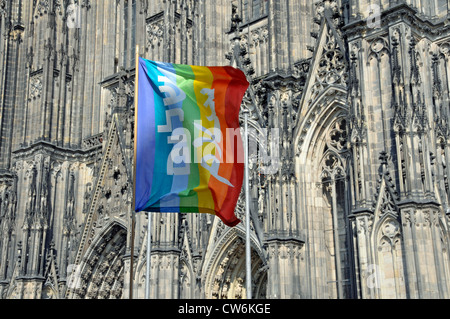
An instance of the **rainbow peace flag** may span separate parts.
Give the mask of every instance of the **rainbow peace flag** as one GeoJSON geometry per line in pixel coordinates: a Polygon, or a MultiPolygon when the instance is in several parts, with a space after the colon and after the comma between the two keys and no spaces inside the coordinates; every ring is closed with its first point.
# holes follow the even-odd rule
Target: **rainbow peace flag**
{"type": "Polygon", "coordinates": [[[242,186],[244,171],[242,139],[240,135],[239,112],[242,99],[249,85],[243,72],[231,67],[204,67],[157,62],[140,58],[139,62],[137,91],[138,97],[136,123],[136,140],[135,211],[196,213],[209,213],[218,216],[226,225],[233,227],[240,222],[234,212],[242,186]]]}

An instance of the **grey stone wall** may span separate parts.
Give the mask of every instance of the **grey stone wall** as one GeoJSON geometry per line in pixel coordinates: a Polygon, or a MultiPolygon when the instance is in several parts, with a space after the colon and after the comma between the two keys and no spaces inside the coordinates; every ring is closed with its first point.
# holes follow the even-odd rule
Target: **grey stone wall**
{"type": "MultiPolygon", "coordinates": [[[[363,1],[343,0],[305,1],[245,0],[221,1],[165,0],[44,1],[0,0],[0,298],[144,298],[148,217],[144,214],[132,215],[134,99],[134,64],[136,44],[142,57],[160,61],[198,65],[232,65],[243,69],[251,83],[241,108],[250,111],[251,140],[271,158],[263,164],[252,154],[250,164],[253,296],[261,298],[448,298],[450,281],[448,225],[449,203],[449,52],[448,1],[363,1]]],[[[245,298],[244,225],[229,229],[213,216],[197,214],[152,214],[151,298],[245,298]]],[[[242,194],[235,212],[243,220],[244,199],[242,194]]]]}

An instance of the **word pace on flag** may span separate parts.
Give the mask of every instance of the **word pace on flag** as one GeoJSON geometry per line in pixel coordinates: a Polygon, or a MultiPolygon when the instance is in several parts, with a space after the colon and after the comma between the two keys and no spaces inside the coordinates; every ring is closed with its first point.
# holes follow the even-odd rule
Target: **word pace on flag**
{"type": "Polygon", "coordinates": [[[236,225],[241,221],[235,217],[234,210],[243,184],[243,143],[240,135],[239,114],[242,99],[249,84],[241,70],[230,67],[205,67],[158,62],[140,58],[139,62],[136,143],[135,211],[162,212],[194,212],[215,214],[227,225],[231,227],[236,225]]]}

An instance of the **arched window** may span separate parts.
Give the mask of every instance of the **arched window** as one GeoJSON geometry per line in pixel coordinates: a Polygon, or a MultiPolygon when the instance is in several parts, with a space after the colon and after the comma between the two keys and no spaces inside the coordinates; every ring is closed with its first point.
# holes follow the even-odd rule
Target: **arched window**
{"type": "Polygon", "coordinates": [[[351,261],[352,256],[351,251],[350,226],[348,218],[349,213],[348,198],[348,189],[346,167],[346,157],[348,152],[347,145],[347,131],[345,118],[340,118],[329,127],[326,139],[326,144],[323,152],[321,168],[321,179],[323,195],[329,209],[324,216],[324,235],[326,251],[327,273],[327,280],[329,291],[329,296],[333,298],[352,298],[353,292],[353,279],[351,261]]]}

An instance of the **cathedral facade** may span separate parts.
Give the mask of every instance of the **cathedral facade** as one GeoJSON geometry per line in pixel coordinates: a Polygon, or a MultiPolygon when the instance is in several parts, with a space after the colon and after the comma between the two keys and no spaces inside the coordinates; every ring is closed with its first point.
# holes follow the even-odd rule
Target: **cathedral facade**
{"type": "MultiPolygon", "coordinates": [[[[136,46],[141,56],[151,60],[194,65],[232,65],[244,71],[250,83],[241,110],[250,112],[250,187],[252,294],[254,298],[311,299],[450,298],[450,185],[450,48],[449,1],[443,0],[105,0],[0,0],[0,299],[118,299],[145,297],[147,236],[151,232],[150,297],[168,299],[245,299],[245,222],[231,229],[211,214],[151,214],[152,230],[147,230],[147,213],[133,214],[134,98],[136,46]]],[[[236,206],[236,215],[244,221],[244,193],[236,206]]]]}

